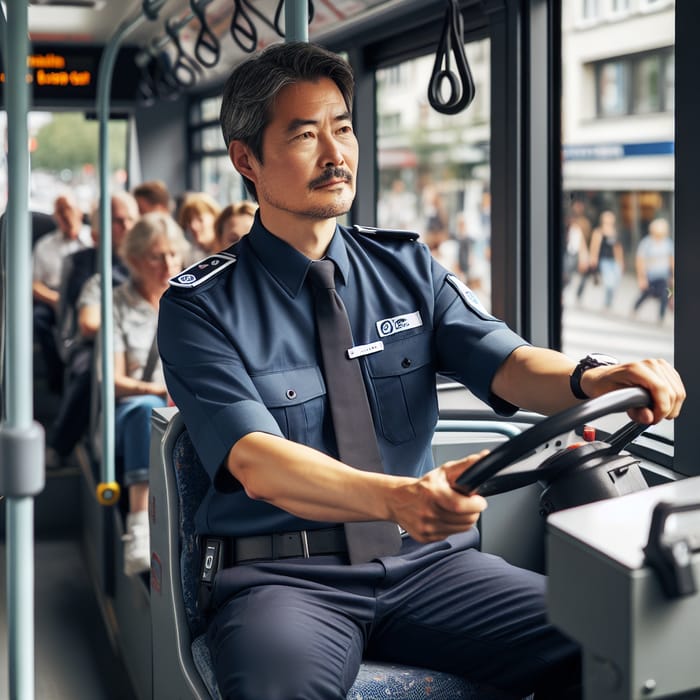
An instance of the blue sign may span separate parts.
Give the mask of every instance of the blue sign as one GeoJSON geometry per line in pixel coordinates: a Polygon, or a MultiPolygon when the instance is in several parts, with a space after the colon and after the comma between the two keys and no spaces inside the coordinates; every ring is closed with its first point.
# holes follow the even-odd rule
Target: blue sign
{"type": "Polygon", "coordinates": [[[628,157],[674,155],[674,141],[669,141],[656,142],[623,144],[587,144],[563,145],[564,160],[607,160],[628,157]]]}

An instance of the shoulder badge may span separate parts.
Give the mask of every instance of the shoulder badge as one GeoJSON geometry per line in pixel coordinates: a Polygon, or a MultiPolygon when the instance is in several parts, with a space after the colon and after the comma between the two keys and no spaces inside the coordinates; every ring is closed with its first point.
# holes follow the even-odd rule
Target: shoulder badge
{"type": "Polygon", "coordinates": [[[397,240],[410,241],[414,241],[419,238],[419,234],[416,232],[404,230],[379,228],[354,225],[352,228],[358,233],[367,236],[377,238],[387,238],[397,240]]]}
{"type": "Polygon", "coordinates": [[[498,320],[486,310],[476,294],[463,282],[454,275],[447,275],[446,280],[454,289],[467,307],[471,309],[476,315],[485,320],[498,320]]]}
{"type": "Polygon", "coordinates": [[[236,262],[236,256],[226,253],[217,253],[201,260],[176,275],[169,280],[171,286],[182,288],[193,288],[201,284],[220,272],[227,267],[236,262]]]}

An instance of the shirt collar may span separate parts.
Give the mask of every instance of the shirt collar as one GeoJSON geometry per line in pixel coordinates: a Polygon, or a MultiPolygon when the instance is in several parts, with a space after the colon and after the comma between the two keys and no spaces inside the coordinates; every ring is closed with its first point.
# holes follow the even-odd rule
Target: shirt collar
{"type": "MultiPolygon", "coordinates": [[[[263,265],[268,271],[292,297],[297,297],[304,283],[308,269],[312,261],[287,243],[267,230],[260,221],[257,212],[250,232],[246,238],[263,265]]],[[[347,283],[349,268],[349,261],[345,243],[340,227],[336,225],[335,231],[328,248],[325,257],[333,260],[339,270],[343,283],[347,283]]]]}

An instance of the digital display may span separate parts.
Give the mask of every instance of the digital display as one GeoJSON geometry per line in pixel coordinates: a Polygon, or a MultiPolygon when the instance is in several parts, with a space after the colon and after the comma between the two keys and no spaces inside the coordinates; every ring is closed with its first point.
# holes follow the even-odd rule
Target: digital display
{"type": "MultiPolygon", "coordinates": [[[[32,102],[34,106],[46,106],[68,102],[94,103],[97,93],[97,81],[102,48],[98,46],[47,46],[35,44],[32,49],[27,61],[27,81],[32,87],[32,102]]],[[[140,74],[134,60],[137,49],[133,47],[121,47],[116,60],[112,77],[111,100],[129,102],[135,100],[140,74]]],[[[0,61],[0,96],[6,79],[4,67],[0,61]]]]}

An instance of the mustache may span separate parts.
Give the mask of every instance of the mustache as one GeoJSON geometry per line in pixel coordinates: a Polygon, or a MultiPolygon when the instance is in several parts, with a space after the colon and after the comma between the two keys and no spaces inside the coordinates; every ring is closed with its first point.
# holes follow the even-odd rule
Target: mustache
{"type": "Polygon", "coordinates": [[[351,184],[353,179],[351,172],[341,167],[334,167],[326,170],[317,178],[316,178],[309,183],[309,188],[312,189],[324,185],[333,180],[339,179],[343,179],[351,184]]]}

